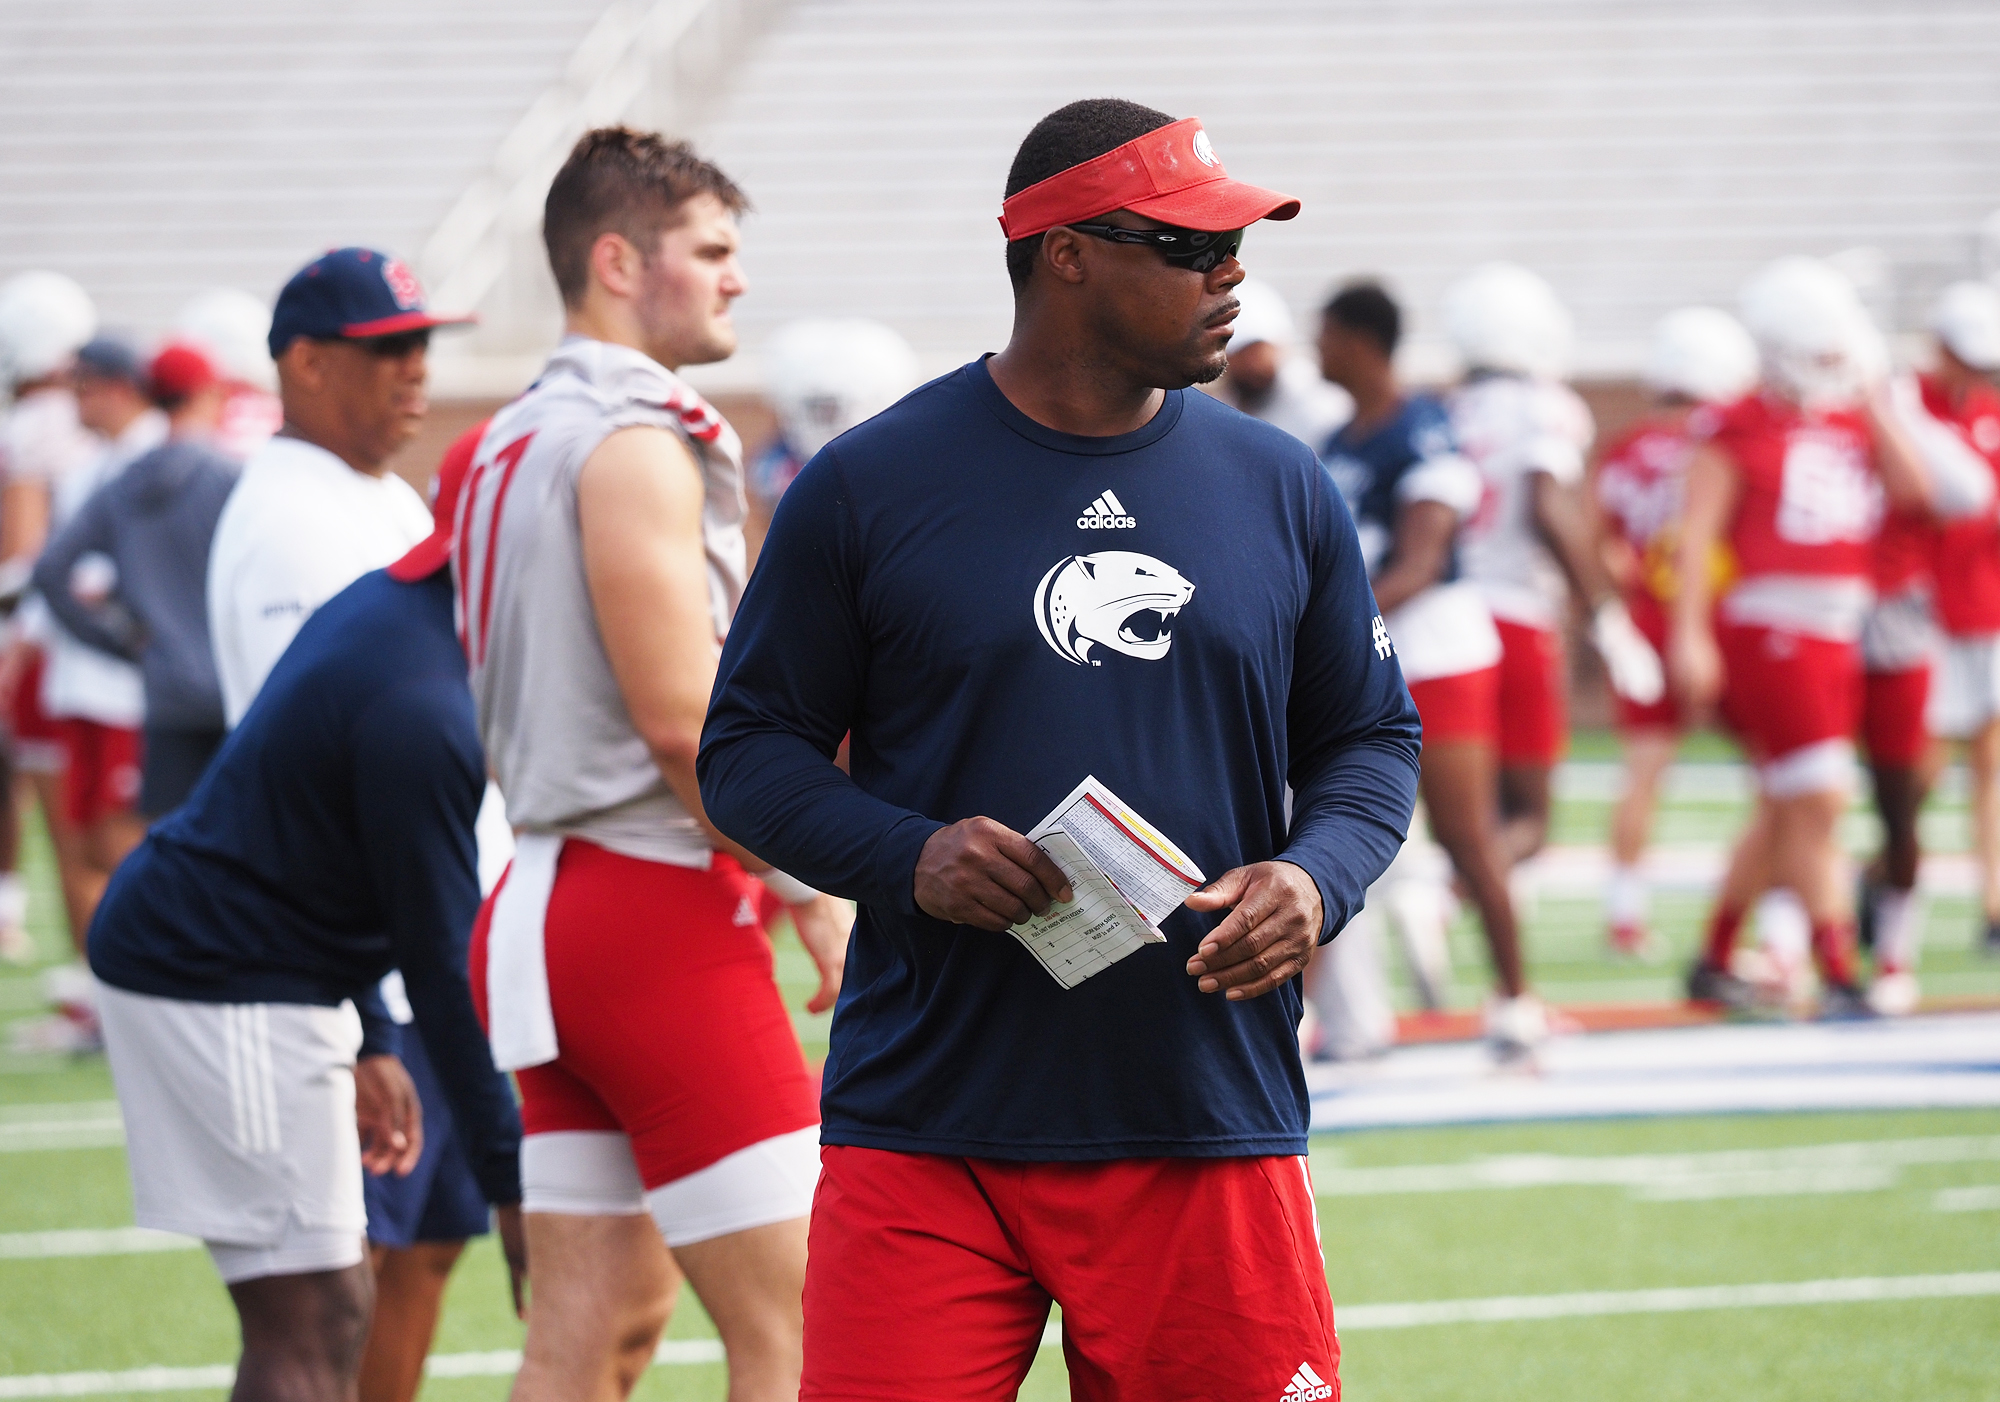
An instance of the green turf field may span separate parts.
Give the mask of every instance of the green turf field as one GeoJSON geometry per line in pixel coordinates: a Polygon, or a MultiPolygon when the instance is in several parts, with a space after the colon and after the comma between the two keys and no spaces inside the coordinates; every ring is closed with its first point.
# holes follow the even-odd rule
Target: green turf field
{"type": "MultiPolygon", "coordinates": [[[[1314,1157],[1330,1282],[1343,1323],[1345,1393],[1351,1399],[1601,1402],[1605,1399],[1939,1399],[2000,1398],[2000,1112],[1717,1118],[1371,1132],[1316,1139],[1314,1157]],[[1648,1191],[1627,1181],[1587,1187],[1446,1186],[1414,1173],[1353,1173],[1519,1154],[1622,1158],[1647,1154],[1650,1171],[1727,1162],[1698,1197],[1648,1191]],[[1766,1151],[1842,1143],[1857,1172],[1767,1171],[1766,1151]],[[1959,1142],[1945,1162],[1911,1163],[1907,1143],[1951,1137],[1959,1142]],[[1782,1300],[1831,1295],[1846,1302],[1756,1303],[1765,1284],[1782,1300]],[[1717,1288],[1699,1297],[1629,1293],[1717,1288]],[[1727,1151],[1747,1156],[1725,1161],[1681,1158],[1727,1151]]],[[[129,1226],[130,1205],[103,1062],[0,1054],[0,1397],[119,1394],[132,1380],[24,1377],[228,1364],[236,1347],[227,1299],[200,1251],[75,1255],[80,1240],[27,1235],[129,1226]]],[[[520,1346],[496,1252],[483,1243],[459,1267],[436,1350],[452,1377],[433,1377],[425,1396],[443,1402],[504,1397],[504,1361],[482,1356],[520,1346]]],[[[1529,924],[1538,977],[1551,994],[1589,1001],[1671,996],[1676,965],[1613,965],[1599,953],[1596,911],[1587,899],[1543,900],[1529,924]]],[[[1972,993],[2000,991],[2000,971],[1969,954],[1969,911],[1939,903],[1925,977],[1972,993]]],[[[718,1362],[670,1361],[653,1368],[637,1394],[644,1399],[721,1399],[724,1379],[718,1362]]],[[[1734,805],[1683,804],[1667,815],[1666,833],[1724,840],[1734,805]]],[[[712,1332],[689,1296],[672,1324],[673,1360],[700,1359],[712,1332]]],[[[0,1024],[33,1014],[39,997],[33,974],[0,973],[0,1024]]],[[[1602,830],[1602,804],[1566,802],[1557,840],[1583,842],[1602,830]]],[[[1701,904],[1692,896],[1663,903],[1661,924],[1680,952],[1692,938],[1701,904]]],[[[1022,1396],[1065,1397],[1059,1351],[1046,1349],[1022,1396]]],[[[1471,1004],[1484,983],[1474,940],[1461,930],[1459,997],[1471,1004]]],[[[795,1006],[810,985],[805,955],[785,940],[779,967],[795,1006]]],[[[54,910],[45,851],[32,851],[39,917],[54,910]]],[[[824,1051],[825,1022],[798,1016],[811,1053],[824,1051]]],[[[35,929],[44,950],[55,950],[59,932],[42,918],[35,929]]],[[[179,1396],[220,1397],[214,1377],[179,1396]]],[[[1936,816],[1946,828],[1963,818],[1945,805],[1936,816]]],[[[1587,736],[1578,748],[1594,759],[1602,743],[1587,736]]]]}

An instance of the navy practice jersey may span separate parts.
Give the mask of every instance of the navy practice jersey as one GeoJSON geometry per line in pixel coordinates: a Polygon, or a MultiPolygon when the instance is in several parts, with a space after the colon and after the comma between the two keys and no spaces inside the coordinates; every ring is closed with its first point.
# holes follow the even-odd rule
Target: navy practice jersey
{"type": "Polygon", "coordinates": [[[1403,840],[1414,802],[1419,728],[1343,506],[1305,444],[1194,391],[1170,392],[1149,425],[1120,437],[1076,437],[1041,426],[1010,405],[978,361],[930,384],[820,452],[786,494],[725,647],[699,760],[703,799],[717,827],[787,872],[861,904],[824,1075],[824,1143],[1030,1160],[1302,1153],[1309,1115],[1295,1030],[1302,1006],[1296,984],[1242,1003],[1200,992],[1184,965],[1221,915],[1179,910],[1162,922],[1168,943],[1147,946],[1071,990],[1061,987],[1013,937],[941,922],[917,910],[912,879],[920,850],[941,825],[980,814],[1026,832],[1087,775],[1095,775],[1212,876],[1282,854],[1318,883],[1329,935],[1345,925],[1403,840]],[[851,731],[851,779],[828,762],[851,731]]]}
{"type": "MultiPolygon", "coordinates": [[[[1419,393],[1407,397],[1389,420],[1366,434],[1357,433],[1352,421],[1332,433],[1321,453],[1322,464],[1334,481],[1354,519],[1371,575],[1379,575],[1390,561],[1397,514],[1409,495],[1405,478],[1425,465],[1449,461],[1476,485],[1476,468],[1458,456],[1445,407],[1435,397],[1419,393]]],[[[1448,583],[1459,577],[1455,540],[1438,583],[1448,583]]]]}
{"type": "Polygon", "coordinates": [[[451,575],[441,570],[422,581],[402,584],[381,570],[364,576],[316,611],[300,630],[185,805],[157,825],[114,875],[91,926],[87,948],[93,972],[111,986],[156,997],[204,1002],[333,1004],[369,1000],[385,973],[400,967],[419,1029],[489,1202],[518,1202],[518,1117],[510,1088],[494,1067],[472,1004],[466,969],[468,941],[480,901],[473,829],[486,774],[453,613],[451,575]]]}

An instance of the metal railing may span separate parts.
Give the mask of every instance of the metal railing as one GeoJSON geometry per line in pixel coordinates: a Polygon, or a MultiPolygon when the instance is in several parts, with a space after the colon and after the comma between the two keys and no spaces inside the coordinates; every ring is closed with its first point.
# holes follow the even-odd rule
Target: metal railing
{"type": "Polygon", "coordinates": [[[744,46],[783,5],[785,0],[618,0],[606,10],[575,50],[560,79],[540,95],[499,145],[490,166],[466,188],[426,242],[417,262],[435,303],[441,307],[476,308],[495,291],[524,245],[537,249],[541,214],[549,183],[577,138],[591,127],[619,121],[667,131],[685,130],[726,81],[728,68],[744,46]]]}

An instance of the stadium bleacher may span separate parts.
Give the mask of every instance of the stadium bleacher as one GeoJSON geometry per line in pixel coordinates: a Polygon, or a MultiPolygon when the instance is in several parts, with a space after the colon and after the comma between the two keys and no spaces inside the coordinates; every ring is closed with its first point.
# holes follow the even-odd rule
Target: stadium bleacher
{"type": "Polygon", "coordinates": [[[937,367],[1003,341],[1009,311],[993,217],[1012,146],[1040,114],[1074,97],[1112,93],[1205,118],[1231,171],[1301,195],[1306,214],[1293,225],[1259,227],[1245,249],[1249,265],[1303,307],[1345,273],[1386,272],[1419,310],[1415,355],[1438,364],[1433,311],[1446,280],[1476,260],[1505,255],[1543,270],[1577,314],[1587,374],[1629,374],[1652,319],[1686,301],[1729,302],[1749,269],[1780,253],[1876,246],[1894,277],[1893,323],[1915,325],[1939,283],[1969,267],[1974,225],[2000,201],[2000,90],[1989,79],[2000,40],[2000,11],[1957,3],[1669,3],[1590,0],[1495,4],[1464,0],[1390,4],[1255,0],[1222,8],[1180,0],[1095,4],[810,0],[791,9],[739,76],[702,138],[758,200],[746,243],[757,285],[740,312],[750,338],[800,312],[874,315],[892,323],[937,367]]]}
{"type": "MultiPolygon", "coordinates": [[[[439,359],[442,393],[508,394],[554,334],[552,296],[519,192],[587,120],[624,116],[687,129],[743,181],[758,205],[746,232],[754,290],[739,311],[749,345],[799,314],[870,315],[895,325],[937,369],[1000,343],[1009,314],[992,214],[1013,144],[1038,115],[1078,95],[1113,92],[1206,118],[1233,169],[1305,197],[1305,219],[1259,230],[1248,247],[1254,269],[1302,307],[1344,273],[1386,272],[1419,311],[1411,358],[1419,371],[1447,368],[1428,313],[1449,276],[1478,259],[1506,255],[1544,270],[1578,315],[1586,375],[1628,375],[1651,320],[1685,301],[1727,302],[1747,270],[1782,252],[1874,248],[1883,319],[1911,329],[1938,286],[1972,267],[1975,225],[2000,202],[2000,10],[1951,0],[1724,3],[1720,0],[1411,0],[1400,4],[1251,0],[1222,9],[1189,1],[810,0],[733,5],[696,0],[398,5],[370,0],[340,8],[218,0],[164,9],[127,0],[65,5],[35,0],[0,11],[1,273],[59,265],[89,284],[111,321],[151,330],[194,288],[224,281],[267,292],[302,258],[331,243],[372,240],[415,258],[441,300],[468,291],[486,325],[439,359]]],[[[753,354],[708,375],[711,388],[750,388],[757,372],[753,354]]]]}

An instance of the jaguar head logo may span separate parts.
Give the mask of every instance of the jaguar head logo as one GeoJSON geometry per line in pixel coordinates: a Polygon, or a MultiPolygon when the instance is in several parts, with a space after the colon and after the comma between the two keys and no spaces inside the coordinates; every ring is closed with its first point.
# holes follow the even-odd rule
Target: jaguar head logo
{"type": "Polygon", "coordinates": [[[1036,623],[1043,637],[1060,656],[1075,664],[1101,665],[1089,655],[1096,644],[1126,655],[1153,661],[1166,656],[1171,646],[1173,621],[1194,594],[1195,586],[1171,567],[1150,556],[1125,550],[1066,557],[1044,574],[1035,594],[1036,623]]]}

